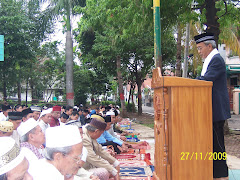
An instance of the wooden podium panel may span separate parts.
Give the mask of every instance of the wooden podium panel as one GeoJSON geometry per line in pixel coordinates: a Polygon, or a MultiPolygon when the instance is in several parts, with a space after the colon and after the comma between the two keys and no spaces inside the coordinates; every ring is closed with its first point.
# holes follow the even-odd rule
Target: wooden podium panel
{"type": "Polygon", "coordinates": [[[212,150],[212,82],[203,81],[184,78],[166,76],[162,77],[160,74],[160,69],[156,68],[153,72],[152,87],[154,91],[155,131],[155,167],[154,178],[161,180],[208,180],[213,179],[213,166],[212,161],[213,157],[212,150]]]}

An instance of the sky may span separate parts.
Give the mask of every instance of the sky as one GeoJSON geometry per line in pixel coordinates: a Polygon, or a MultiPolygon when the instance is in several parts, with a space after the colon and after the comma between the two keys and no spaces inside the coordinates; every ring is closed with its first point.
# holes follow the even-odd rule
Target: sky
{"type": "MultiPolygon", "coordinates": [[[[66,33],[63,33],[63,26],[64,24],[63,19],[60,15],[59,17],[55,22],[55,26],[54,33],[48,35],[47,38],[41,43],[43,44],[47,42],[52,42],[57,41],[61,42],[59,46],[58,47],[59,51],[64,51],[66,40],[66,33]]],[[[72,30],[76,29],[78,26],[77,22],[78,22],[81,16],[80,15],[76,15],[71,17],[71,24],[72,30]]],[[[47,2],[45,2],[42,6],[42,10],[46,9],[49,3],[47,2]]],[[[73,39],[73,46],[78,46],[78,43],[73,39]]],[[[79,66],[80,62],[79,60],[75,58],[74,60],[79,66]]]]}

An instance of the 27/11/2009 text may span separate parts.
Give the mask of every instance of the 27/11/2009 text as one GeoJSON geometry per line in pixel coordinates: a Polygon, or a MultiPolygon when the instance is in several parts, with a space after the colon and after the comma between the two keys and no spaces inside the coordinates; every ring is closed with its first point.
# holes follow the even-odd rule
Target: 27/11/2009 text
{"type": "Polygon", "coordinates": [[[226,160],[227,158],[227,153],[225,152],[221,153],[223,152],[208,152],[204,153],[200,152],[191,152],[193,153],[187,152],[181,152],[181,160],[226,160]]]}

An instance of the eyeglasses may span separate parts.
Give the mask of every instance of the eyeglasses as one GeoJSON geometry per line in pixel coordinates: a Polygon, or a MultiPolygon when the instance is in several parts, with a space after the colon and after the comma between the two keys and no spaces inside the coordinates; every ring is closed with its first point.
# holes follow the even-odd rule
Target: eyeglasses
{"type": "Polygon", "coordinates": [[[200,51],[205,47],[209,46],[207,45],[209,44],[204,44],[206,45],[202,47],[202,46],[197,47],[197,50],[200,51]]]}
{"type": "Polygon", "coordinates": [[[78,165],[81,161],[83,154],[80,154],[77,158],[73,158],[72,156],[65,154],[62,155],[66,156],[70,157],[70,159],[74,160],[78,165]]]}

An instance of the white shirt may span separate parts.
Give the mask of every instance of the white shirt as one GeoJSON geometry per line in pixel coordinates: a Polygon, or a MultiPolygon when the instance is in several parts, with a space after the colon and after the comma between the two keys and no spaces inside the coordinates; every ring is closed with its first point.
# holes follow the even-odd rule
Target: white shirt
{"type": "Polygon", "coordinates": [[[204,61],[203,67],[201,72],[201,76],[204,76],[207,70],[208,66],[212,59],[214,55],[219,54],[218,50],[216,48],[214,49],[213,49],[209,55],[208,55],[204,61]]]}
{"type": "Polygon", "coordinates": [[[117,139],[121,140],[120,138],[120,134],[119,136],[116,132],[115,133],[113,128],[114,124],[111,124],[111,128],[108,130],[107,131],[114,137],[119,138],[117,139]]]}
{"type": "Polygon", "coordinates": [[[22,147],[21,150],[28,161],[29,163],[29,167],[33,165],[32,164],[36,162],[37,160],[38,162],[38,159],[36,155],[29,149],[26,147],[22,147]]]}
{"type": "Polygon", "coordinates": [[[2,113],[4,112],[0,112],[0,121],[6,121],[7,119],[7,117],[2,113]]]}
{"type": "Polygon", "coordinates": [[[56,167],[48,162],[47,161],[46,159],[42,159],[40,160],[39,160],[35,163],[32,164],[32,166],[30,166],[28,171],[31,176],[32,176],[34,180],[64,180],[64,176],[60,173],[56,167]]]}
{"type": "Polygon", "coordinates": [[[20,146],[20,137],[17,131],[18,130],[13,130],[13,132],[11,136],[10,137],[14,139],[16,143],[20,146]]]}
{"type": "Polygon", "coordinates": [[[49,126],[50,128],[50,125],[45,123],[43,120],[40,120],[38,125],[39,125],[44,133],[44,135],[46,130],[49,126]]]}

